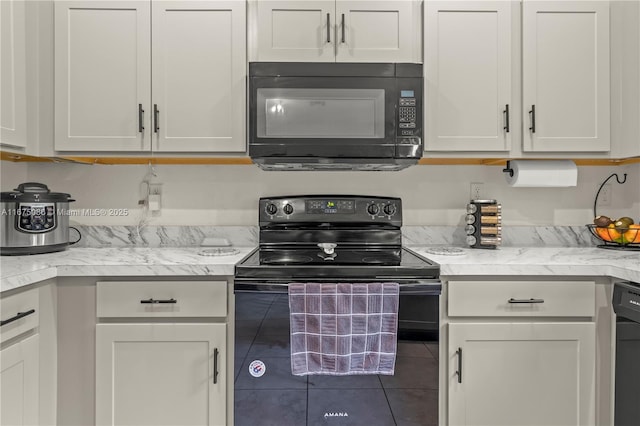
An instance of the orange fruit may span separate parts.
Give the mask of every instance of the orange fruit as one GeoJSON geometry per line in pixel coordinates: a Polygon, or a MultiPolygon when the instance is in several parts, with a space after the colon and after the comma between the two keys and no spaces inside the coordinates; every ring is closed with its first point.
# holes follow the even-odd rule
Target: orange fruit
{"type": "Polygon", "coordinates": [[[628,229],[623,235],[624,242],[629,243],[640,243],[640,225],[632,224],[628,226],[628,229]]]}
{"type": "Polygon", "coordinates": [[[604,227],[596,227],[595,230],[597,234],[602,240],[607,241],[612,241],[611,237],[609,235],[609,229],[604,227]]]}

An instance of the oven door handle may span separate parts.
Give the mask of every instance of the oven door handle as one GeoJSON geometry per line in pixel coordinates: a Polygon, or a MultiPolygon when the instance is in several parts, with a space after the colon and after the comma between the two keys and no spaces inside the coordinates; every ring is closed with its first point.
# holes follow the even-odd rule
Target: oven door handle
{"type": "MultiPolygon", "coordinates": [[[[288,287],[289,283],[282,282],[262,281],[240,281],[236,280],[234,284],[234,293],[259,293],[282,294],[288,294],[288,287]]],[[[427,280],[425,281],[399,282],[399,289],[400,295],[440,295],[442,286],[440,280],[427,280]]],[[[331,282],[350,282],[349,279],[340,280],[336,279],[331,282]]],[[[380,280],[372,279],[366,282],[380,282],[380,280]]],[[[309,282],[318,282],[320,281],[309,280],[309,282]]],[[[302,282],[302,280],[297,280],[294,282],[302,282]]],[[[395,281],[387,281],[390,282],[397,282],[395,281]]]]}

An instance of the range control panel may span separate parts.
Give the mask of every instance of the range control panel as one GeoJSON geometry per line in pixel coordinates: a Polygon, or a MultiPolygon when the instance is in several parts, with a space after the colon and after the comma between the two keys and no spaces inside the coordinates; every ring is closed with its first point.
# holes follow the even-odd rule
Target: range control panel
{"type": "Polygon", "coordinates": [[[17,229],[23,232],[34,233],[44,233],[53,230],[56,226],[55,203],[20,203],[19,205],[17,219],[17,229]]]}
{"type": "Polygon", "coordinates": [[[261,198],[259,202],[259,217],[261,226],[270,224],[285,223],[299,223],[312,222],[331,223],[335,222],[344,223],[374,223],[389,224],[401,227],[402,215],[401,199],[392,197],[360,196],[351,196],[339,195],[333,196],[319,195],[317,196],[298,196],[261,198]]]}

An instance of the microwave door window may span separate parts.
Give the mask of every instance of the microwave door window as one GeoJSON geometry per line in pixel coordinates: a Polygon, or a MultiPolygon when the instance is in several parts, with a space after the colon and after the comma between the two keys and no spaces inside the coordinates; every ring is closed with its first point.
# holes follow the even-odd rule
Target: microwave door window
{"type": "Polygon", "coordinates": [[[311,139],[315,138],[330,139],[360,138],[367,139],[385,138],[385,106],[384,89],[333,89],[263,88],[257,90],[257,105],[261,105],[257,111],[257,136],[261,138],[298,138],[311,139]]]}

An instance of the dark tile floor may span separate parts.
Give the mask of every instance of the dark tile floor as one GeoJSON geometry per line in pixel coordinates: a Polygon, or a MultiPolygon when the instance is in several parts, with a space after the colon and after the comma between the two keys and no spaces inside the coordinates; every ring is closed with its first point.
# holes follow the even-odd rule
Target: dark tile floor
{"type": "Polygon", "coordinates": [[[435,426],[438,420],[438,342],[399,341],[394,375],[341,376],[337,377],[316,375],[306,376],[295,376],[291,375],[289,340],[289,317],[287,296],[236,294],[235,409],[235,426],[313,426],[317,425],[356,426],[435,426]],[[265,374],[259,378],[251,377],[248,368],[249,364],[256,359],[263,361],[266,367],[265,374]]]}

